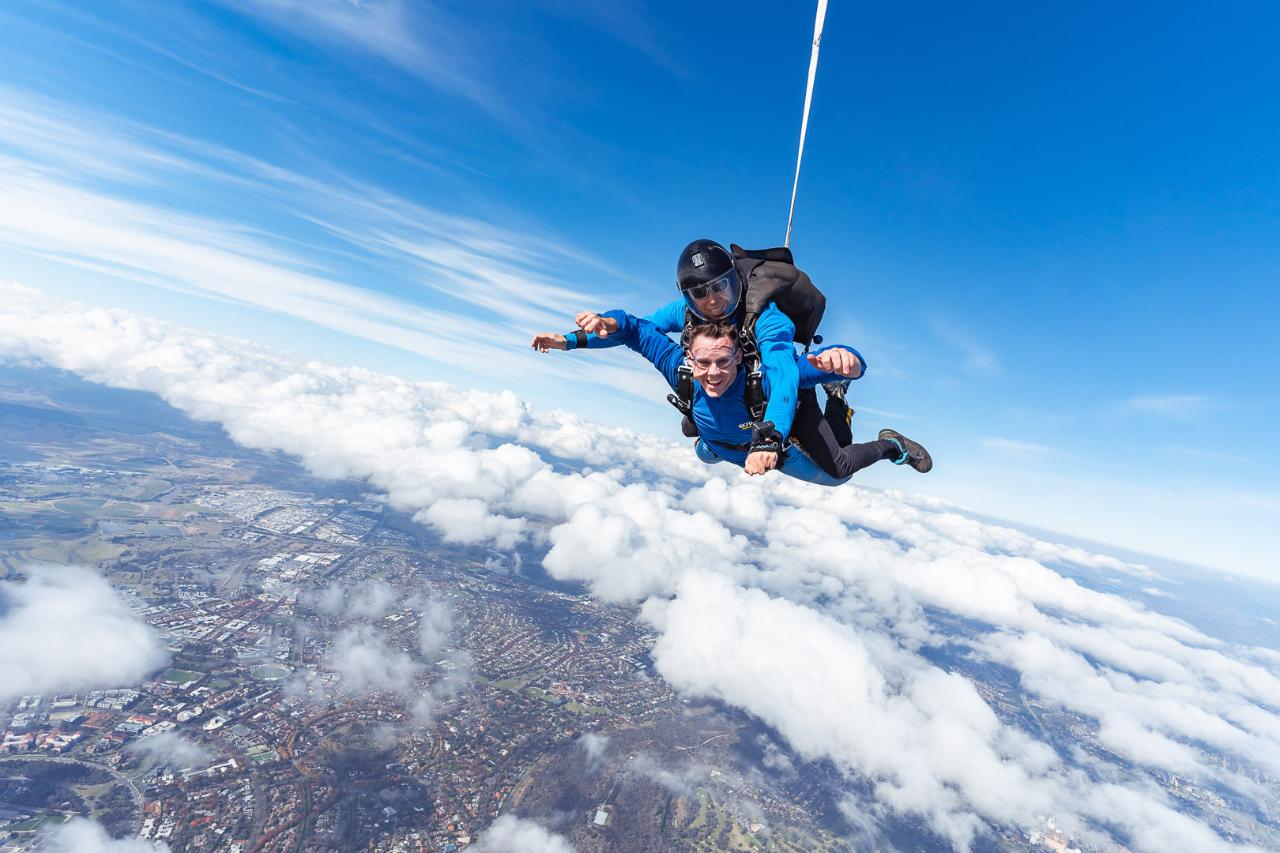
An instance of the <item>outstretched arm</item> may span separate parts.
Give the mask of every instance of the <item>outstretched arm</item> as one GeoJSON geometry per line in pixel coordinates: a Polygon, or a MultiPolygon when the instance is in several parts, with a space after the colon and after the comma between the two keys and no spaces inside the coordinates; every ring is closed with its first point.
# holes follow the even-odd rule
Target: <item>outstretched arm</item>
{"type": "MultiPolygon", "coordinates": [[[[554,333],[539,333],[534,336],[531,346],[538,351],[611,348],[623,344],[617,337],[618,327],[610,316],[612,312],[597,313],[583,310],[574,316],[578,330],[564,334],[554,333]]],[[[676,300],[661,307],[643,318],[654,324],[661,333],[679,332],[684,326],[685,303],[681,300],[676,300]]]]}
{"type": "Polygon", "coordinates": [[[858,351],[850,347],[842,345],[832,345],[807,354],[799,366],[800,381],[799,386],[803,388],[810,388],[822,383],[847,379],[857,379],[864,375],[866,368],[866,362],[858,351]]]}
{"type": "Polygon", "coordinates": [[[661,372],[673,390],[677,387],[679,366],[683,361],[683,352],[680,346],[672,341],[660,329],[647,319],[635,317],[622,311],[607,311],[602,317],[612,321],[617,330],[609,335],[620,344],[628,347],[643,356],[661,372]]]}

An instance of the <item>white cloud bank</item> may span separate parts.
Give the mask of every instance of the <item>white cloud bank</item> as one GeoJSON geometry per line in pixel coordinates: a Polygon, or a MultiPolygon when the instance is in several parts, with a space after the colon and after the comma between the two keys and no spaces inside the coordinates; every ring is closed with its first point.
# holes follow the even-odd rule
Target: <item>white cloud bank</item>
{"type": "Polygon", "coordinates": [[[77,817],[55,829],[42,849],[51,853],[168,853],[171,849],[168,845],[161,843],[153,843],[135,838],[112,839],[100,823],[77,817]]]}
{"type": "Polygon", "coordinates": [[[215,755],[211,750],[174,732],[170,731],[139,739],[130,744],[127,749],[132,752],[148,757],[159,763],[163,763],[176,770],[201,769],[212,763],[215,755]]]}
{"type": "MultiPolygon", "coordinates": [[[[1122,597],[1093,591],[1047,568],[1055,562],[1148,577],[1146,569],[970,519],[937,504],[850,485],[829,491],[777,476],[756,479],[699,464],[684,447],[557,413],[535,413],[510,393],[491,395],[314,363],[298,364],[246,343],[221,340],[120,312],[86,310],[10,285],[0,290],[0,355],[38,360],[113,386],[151,391],[196,417],[219,422],[242,444],[288,452],[321,476],[358,479],[454,540],[507,546],[523,540],[550,545],[543,564],[556,578],[580,580],[602,599],[635,604],[659,633],[652,656],[661,675],[686,695],[716,697],[766,720],[803,757],[829,759],[850,777],[872,782],[877,809],[924,817],[931,829],[961,849],[993,825],[1035,826],[1045,816],[1088,839],[1113,834],[1135,850],[1235,848],[1161,790],[1156,774],[1176,773],[1185,785],[1217,785],[1256,800],[1264,778],[1280,776],[1280,665],[1255,649],[1237,649],[1122,597]],[[1079,714],[1098,746],[1061,753],[1000,717],[973,682],[930,661],[926,648],[950,647],[955,658],[1007,672],[1044,712],[1079,714]]],[[[383,657],[367,689],[402,684],[407,675],[383,657]]],[[[333,668],[343,670],[341,651],[355,654],[381,641],[356,635],[335,646],[333,668]]],[[[429,616],[423,645],[441,643],[439,622],[429,616]]]]}
{"type": "Polygon", "coordinates": [[[25,694],[110,687],[138,682],[165,663],[168,656],[154,632],[97,573],[83,568],[67,566],[34,566],[25,568],[26,580],[0,583],[0,703],[25,694]]]}
{"type": "Polygon", "coordinates": [[[479,853],[574,853],[574,849],[563,836],[551,832],[534,821],[504,814],[496,820],[478,839],[473,849],[479,853]]]}

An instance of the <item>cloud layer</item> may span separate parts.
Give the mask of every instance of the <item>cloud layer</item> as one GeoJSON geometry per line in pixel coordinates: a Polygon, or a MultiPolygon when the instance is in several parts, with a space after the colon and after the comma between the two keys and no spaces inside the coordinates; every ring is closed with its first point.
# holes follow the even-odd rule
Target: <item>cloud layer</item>
{"type": "Polygon", "coordinates": [[[574,849],[563,836],[549,831],[536,822],[511,815],[502,815],[485,832],[480,835],[474,848],[479,853],[573,853],[574,849]]]}
{"type": "Polygon", "coordinates": [[[211,750],[174,732],[164,732],[159,734],[136,740],[127,747],[129,751],[146,756],[175,770],[201,769],[212,763],[215,756],[211,750]]]}
{"type": "Polygon", "coordinates": [[[168,655],[152,630],[99,575],[85,568],[65,566],[33,566],[26,569],[26,580],[0,584],[0,703],[25,694],[112,687],[136,683],[164,664],[168,655]]]}
{"type": "MultiPolygon", "coordinates": [[[[870,780],[877,809],[922,817],[933,831],[961,849],[993,825],[1035,826],[1046,815],[1086,839],[1113,836],[1135,849],[1232,849],[1232,845],[1166,794],[1157,780],[1176,773],[1184,786],[1211,786],[1255,802],[1280,769],[1280,719],[1271,705],[1280,691],[1275,658],[1238,649],[1120,596],[1094,591],[1048,568],[1054,564],[1152,578],[1146,568],[976,521],[929,501],[848,486],[828,491],[780,477],[756,479],[700,465],[684,447],[565,415],[535,412],[511,394],[491,395],[314,363],[298,364],[252,345],[215,339],[121,312],[86,311],[11,285],[0,292],[0,354],[46,362],[109,385],[152,391],[193,416],[219,422],[242,444],[288,452],[321,476],[359,479],[452,540],[504,547],[523,542],[547,547],[543,566],[558,579],[581,581],[600,599],[634,605],[659,634],[652,655],[660,674],[684,694],[728,701],[771,724],[801,757],[830,760],[853,780],[870,780]],[[940,651],[960,663],[1007,673],[1030,701],[1051,714],[1075,715],[1093,746],[1060,750],[1016,725],[960,666],[935,662],[940,651]]],[[[367,689],[393,689],[407,677],[382,650],[367,689]]],[[[331,667],[381,641],[358,633],[335,644],[331,667]]],[[[421,638],[425,647],[440,643],[438,619],[428,617],[421,638]]]]}
{"type": "Polygon", "coordinates": [[[171,849],[168,845],[161,843],[153,843],[134,838],[113,839],[99,823],[82,818],[76,817],[59,827],[51,833],[43,849],[55,853],[168,853],[171,849]]]}

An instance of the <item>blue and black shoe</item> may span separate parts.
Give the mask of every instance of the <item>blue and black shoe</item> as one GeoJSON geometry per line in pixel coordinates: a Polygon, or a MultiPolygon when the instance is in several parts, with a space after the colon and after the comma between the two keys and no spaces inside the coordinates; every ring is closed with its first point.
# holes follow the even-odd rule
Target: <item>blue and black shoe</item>
{"type": "Polygon", "coordinates": [[[921,473],[928,473],[932,468],[932,459],[927,450],[920,444],[902,435],[894,430],[886,428],[881,430],[878,436],[879,440],[886,440],[896,445],[900,456],[891,460],[896,464],[906,464],[921,473]]]}

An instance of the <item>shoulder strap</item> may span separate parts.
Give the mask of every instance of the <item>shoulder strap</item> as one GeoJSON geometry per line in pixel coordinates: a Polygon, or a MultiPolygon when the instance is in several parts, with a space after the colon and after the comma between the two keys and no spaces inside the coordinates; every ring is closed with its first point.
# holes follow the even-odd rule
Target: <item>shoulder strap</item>
{"type": "Polygon", "coordinates": [[[738,321],[738,334],[739,344],[742,351],[742,368],[745,372],[744,391],[744,403],[754,422],[762,421],[767,402],[763,384],[762,364],[755,332],[755,326],[758,315],[740,306],[740,315],[738,321]]]}
{"type": "MultiPolygon", "coordinates": [[[[692,419],[692,403],[694,391],[694,384],[692,370],[685,359],[677,369],[677,382],[675,392],[667,395],[668,401],[684,415],[682,430],[686,436],[692,437],[698,435],[692,419]]],[[[691,332],[696,317],[686,307],[684,324],[681,335],[681,353],[688,353],[691,332]]]]}

